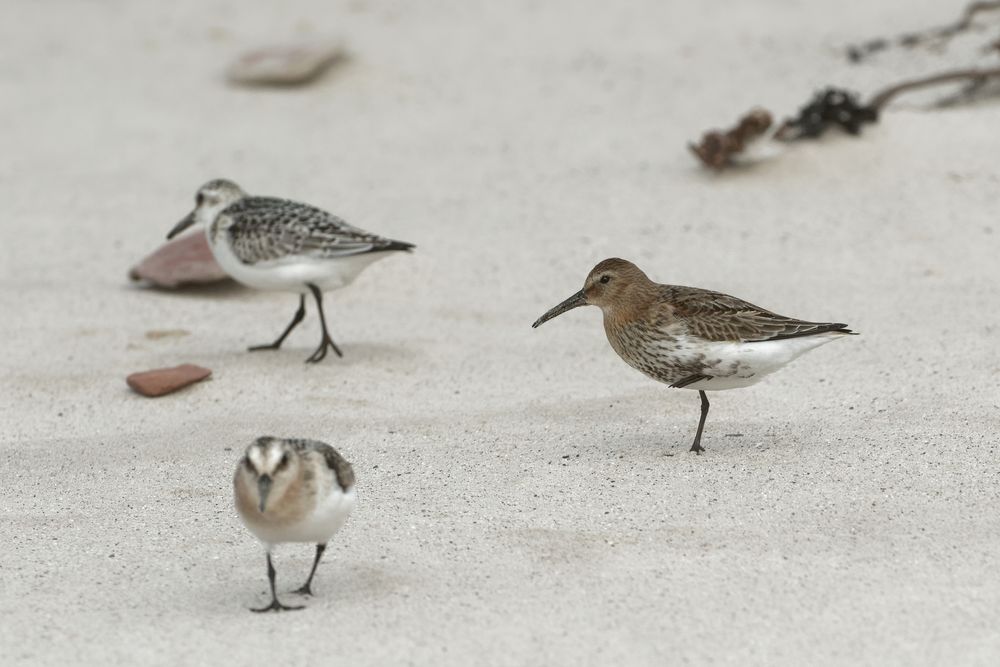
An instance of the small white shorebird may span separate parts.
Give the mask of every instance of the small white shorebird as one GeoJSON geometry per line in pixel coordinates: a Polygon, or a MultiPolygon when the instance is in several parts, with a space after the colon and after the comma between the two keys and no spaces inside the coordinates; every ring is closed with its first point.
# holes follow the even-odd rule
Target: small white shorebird
{"type": "Polygon", "coordinates": [[[261,437],[249,446],[237,466],[234,478],[235,506],[245,526],[265,545],[268,576],[272,599],[268,606],[251,610],[257,612],[303,609],[301,606],[285,606],[278,601],[275,588],[275,573],[271,555],[274,545],[287,542],[316,543],[315,558],[308,579],[295,593],[311,595],[311,583],[328,541],[346,522],[356,504],[355,479],[352,467],[333,447],[321,442],[310,440],[261,437]]]}
{"type": "Polygon", "coordinates": [[[832,340],[855,334],[845,324],[809,322],[779,315],[732,296],[699,288],[659,284],[652,281],[637,266],[625,260],[612,257],[597,264],[585,280],[584,288],[541,316],[532,326],[536,328],[546,321],[576,307],[592,305],[601,307],[606,335],[612,347],[626,363],[648,376],[673,387],[698,390],[701,398],[701,416],[691,451],[698,453],[704,450],[700,443],[709,405],[706,391],[731,389],[750,386],[783,367],[804,353],[832,340]]]}
{"type": "Polygon", "coordinates": [[[322,303],[322,292],[347,286],[370,264],[394,251],[410,251],[415,245],[381,237],[352,226],[338,217],[306,204],[277,198],[248,196],[237,184],[224,179],[216,179],[204,184],[196,193],[196,208],[169,232],[168,240],[194,224],[205,224],[209,244],[217,263],[234,279],[256,289],[294,292],[300,295],[299,306],[290,324],[273,343],[250,347],[250,351],[278,349],[286,337],[304,317],[306,292],[311,292],[315,298],[322,328],[321,344],[306,361],[315,363],[325,358],[329,346],[340,357],[342,352],[329,335],[322,303]]]}

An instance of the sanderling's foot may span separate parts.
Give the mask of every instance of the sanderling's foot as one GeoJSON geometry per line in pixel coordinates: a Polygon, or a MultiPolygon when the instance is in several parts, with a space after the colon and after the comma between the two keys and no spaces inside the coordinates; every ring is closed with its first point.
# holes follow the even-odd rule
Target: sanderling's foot
{"type": "Polygon", "coordinates": [[[311,587],[308,583],[297,589],[291,592],[295,594],[307,596],[312,596],[313,594],[311,590],[311,587]]]}
{"type": "Polygon", "coordinates": [[[251,608],[250,611],[257,613],[261,613],[273,611],[283,611],[300,610],[306,608],[302,605],[294,606],[290,606],[282,604],[275,598],[272,601],[270,605],[260,608],[251,608]]]}
{"type": "Polygon", "coordinates": [[[320,345],[306,361],[308,363],[317,363],[325,358],[327,354],[327,347],[332,348],[339,358],[344,356],[341,351],[331,338],[324,336],[324,338],[320,345]]]}
{"type": "Polygon", "coordinates": [[[273,342],[269,344],[258,345],[249,347],[247,351],[276,350],[280,348],[283,342],[291,332],[303,319],[305,315],[305,296],[303,293],[300,297],[299,306],[290,323],[278,338],[273,342]]]}

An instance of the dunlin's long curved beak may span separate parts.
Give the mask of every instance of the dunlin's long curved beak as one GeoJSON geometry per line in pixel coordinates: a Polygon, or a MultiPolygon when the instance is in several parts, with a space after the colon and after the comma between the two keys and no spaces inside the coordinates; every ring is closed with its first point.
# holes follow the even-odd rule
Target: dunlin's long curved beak
{"type": "Polygon", "coordinates": [[[187,216],[174,226],[172,230],[168,233],[167,238],[169,240],[195,223],[195,214],[193,210],[187,216]]]}
{"type": "Polygon", "coordinates": [[[536,328],[545,322],[574,308],[587,305],[586,297],[583,290],[581,290],[570,297],[548,311],[539,318],[533,323],[532,328],[536,328]]]}
{"type": "Polygon", "coordinates": [[[266,502],[272,486],[272,478],[268,475],[262,475],[258,480],[259,502],[259,508],[262,513],[265,511],[266,506],[266,502]]]}

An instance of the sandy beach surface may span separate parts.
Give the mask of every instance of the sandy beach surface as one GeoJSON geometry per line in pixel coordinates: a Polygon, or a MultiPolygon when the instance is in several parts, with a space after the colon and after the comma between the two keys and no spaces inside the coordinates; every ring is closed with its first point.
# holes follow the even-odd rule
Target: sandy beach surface
{"type": "MultiPolygon", "coordinates": [[[[1000,660],[1000,261],[1000,105],[994,101],[940,111],[904,98],[858,139],[839,134],[793,147],[751,168],[715,175],[699,168],[684,144],[759,104],[788,115],[828,83],[870,92],[891,81],[980,59],[970,47],[880,57],[854,67],[842,55],[846,43],[952,21],[961,6],[930,2],[478,2],[127,3],[12,0],[0,10],[0,133],[2,401],[0,439],[0,662],[6,665],[269,664],[431,665],[996,665],[1000,660]],[[388,258],[326,300],[332,331],[346,356],[306,366],[320,333],[314,310],[279,353],[247,354],[246,345],[272,341],[295,311],[295,297],[228,286],[167,293],[130,285],[125,274],[190,209],[196,187],[222,175],[253,192],[309,201],[364,228],[418,244],[416,253],[388,258]],[[657,281],[717,289],[803,319],[847,322],[863,335],[824,346],[754,388],[714,394],[701,457],[687,453],[698,419],[698,395],[652,383],[620,361],[606,342],[598,309],[576,310],[532,331],[534,318],[580,288],[591,266],[610,255],[632,259],[657,281]],[[231,474],[244,446],[262,434],[311,437],[333,443],[356,467],[360,505],[328,550],[305,611],[264,616],[246,610],[267,600],[264,555],[232,509],[231,474]],[[224,68],[242,52],[262,45],[331,36],[344,39],[352,60],[304,89],[250,90],[226,85],[224,68]],[[212,368],[212,379],[166,398],[144,399],[125,387],[127,373],[188,362],[212,368]]],[[[299,586],[312,560],[309,545],[285,545],[276,552],[280,592],[299,586]]]]}

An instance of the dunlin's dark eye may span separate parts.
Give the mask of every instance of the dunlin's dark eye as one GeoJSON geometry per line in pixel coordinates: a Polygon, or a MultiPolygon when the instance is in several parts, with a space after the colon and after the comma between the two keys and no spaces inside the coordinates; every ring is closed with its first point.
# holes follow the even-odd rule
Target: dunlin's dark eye
{"type": "Polygon", "coordinates": [[[248,457],[243,457],[243,463],[247,468],[247,469],[253,473],[256,473],[256,469],[252,462],[248,457]]]}
{"type": "Polygon", "coordinates": [[[200,206],[203,202],[204,200],[204,196],[202,193],[198,193],[196,197],[196,205],[200,206]]]}
{"type": "Polygon", "coordinates": [[[284,454],[279,462],[278,466],[279,468],[283,468],[288,465],[289,461],[289,458],[287,454],[288,453],[284,454]]]}
{"type": "Polygon", "coordinates": [[[609,283],[611,279],[609,275],[603,275],[600,279],[601,283],[605,284],[609,283]]]}

